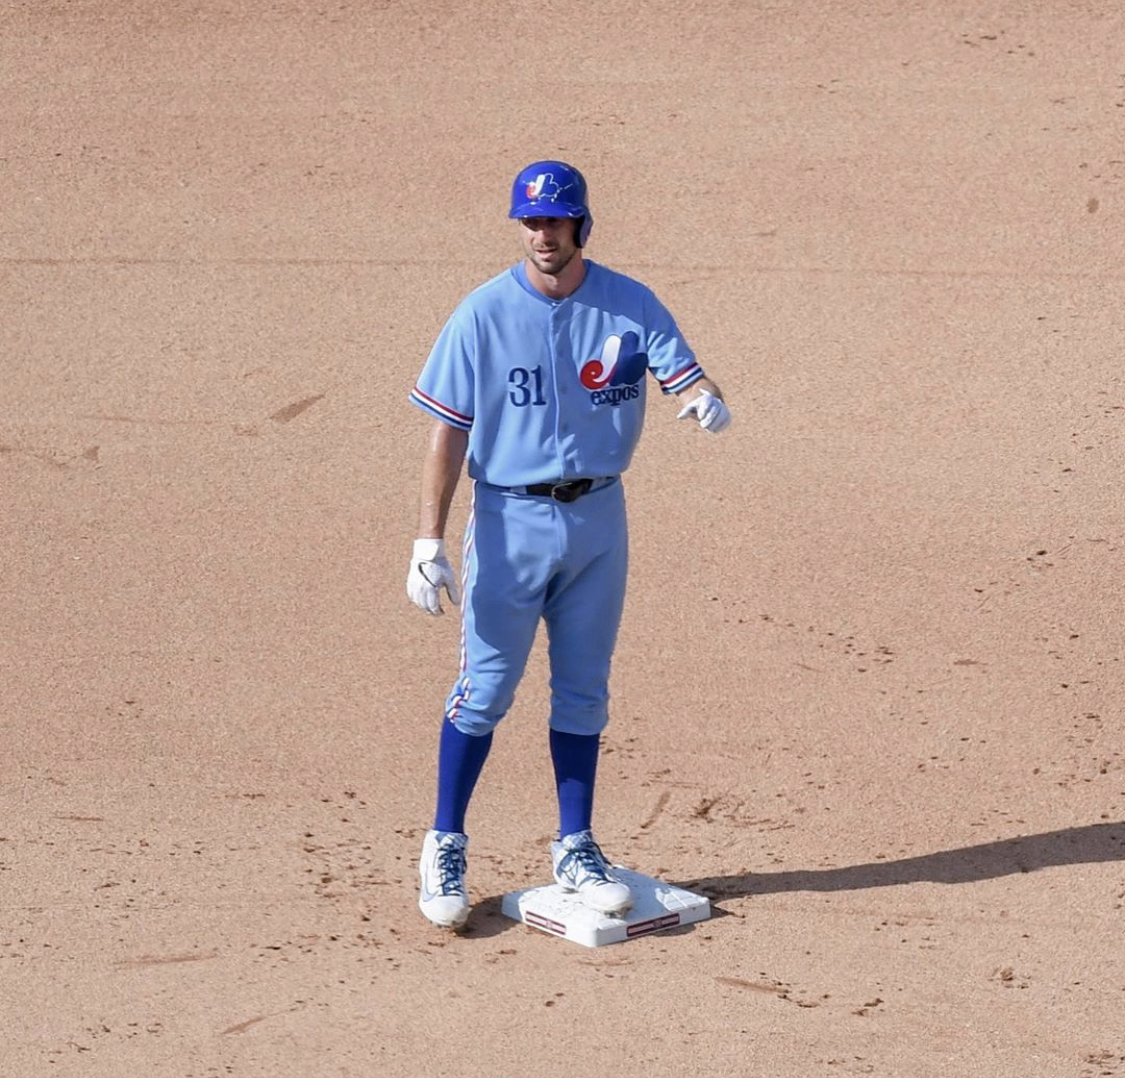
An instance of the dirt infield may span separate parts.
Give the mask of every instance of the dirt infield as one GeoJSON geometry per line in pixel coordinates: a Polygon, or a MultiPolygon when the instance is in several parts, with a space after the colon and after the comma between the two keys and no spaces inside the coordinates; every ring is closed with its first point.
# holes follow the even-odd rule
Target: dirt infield
{"type": "Polygon", "coordinates": [[[1125,17],[1113,2],[811,3],[468,4],[9,0],[0,14],[4,205],[0,236],[0,683],[5,712],[0,791],[0,1075],[4,1078],[341,1078],[458,1075],[972,1078],[1125,1076],[1125,789],[1122,452],[1125,447],[1125,17]],[[466,936],[438,935],[417,914],[414,863],[431,812],[439,709],[455,672],[458,619],[426,619],[403,594],[426,421],[405,400],[437,329],[464,292],[518,257],[505,203],[512,174],[525,161],[557,154],[585,170],[596,216],[590,256],[647,281],[663,297],[731,403],[736,424],[718,440],[674,421],[675,406],[654,393],[638,461],[628,476],[634,558],[595,813],[599,838],[614,859],[710,894],[717,916],[699,926],[593,951],[504,920],[499,896],[546,880],[555,799],[546,748],[544,651],[539,647],[471,810],[473,915],[466,936]]]}

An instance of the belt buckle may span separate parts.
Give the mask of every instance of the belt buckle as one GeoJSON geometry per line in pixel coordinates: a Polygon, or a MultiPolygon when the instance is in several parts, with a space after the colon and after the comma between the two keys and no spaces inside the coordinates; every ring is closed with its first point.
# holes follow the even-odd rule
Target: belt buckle
{"type": "Polygon", "coordinates": [[[562,503],[568,503],[572,502],[582,495],[588,492],[593,482],[587,478],[579,480],[573,480],[553,485],[551,489],[551,498],[562,503]]]}

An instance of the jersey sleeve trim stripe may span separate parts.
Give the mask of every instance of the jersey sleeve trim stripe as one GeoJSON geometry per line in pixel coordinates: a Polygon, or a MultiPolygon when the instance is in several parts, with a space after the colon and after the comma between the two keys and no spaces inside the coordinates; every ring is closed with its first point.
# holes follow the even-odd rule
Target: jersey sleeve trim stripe
{"type": "Polygon", "coordinates": [[[693,363],[668,379],[661,381],[662,391],[666,394],[679,392],[705,376],[704,372],[698,363],[693,363]]]}
{"type": "Polygon", "coordinates": [[[472,418],[456,411],[436,400],[415,387],[412,391],[409,398],[412,403],[458,429],[469,431],[472,426],[472,418]]]}

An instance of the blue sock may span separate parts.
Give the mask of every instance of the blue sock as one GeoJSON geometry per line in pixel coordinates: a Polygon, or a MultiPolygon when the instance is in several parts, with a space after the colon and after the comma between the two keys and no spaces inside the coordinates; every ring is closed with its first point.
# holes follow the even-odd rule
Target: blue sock
{"type": "Polygon", "coordinates": [[[439,749],[437,805],[433,827],[437,830],[464,833],[465,815],[476,784],[492,744],[493,732],[480,736],[471,736],[459,731],[452,721],[443,720],[439,749]]]}
{"type": "Polygon", "coordinates": [[[600,743],[599,735],[574,735],[551,729],[549,734],[551,755],[555,774],[559,809],[560,837],[589,829],[591,825],[596,773],[600,743]]]}

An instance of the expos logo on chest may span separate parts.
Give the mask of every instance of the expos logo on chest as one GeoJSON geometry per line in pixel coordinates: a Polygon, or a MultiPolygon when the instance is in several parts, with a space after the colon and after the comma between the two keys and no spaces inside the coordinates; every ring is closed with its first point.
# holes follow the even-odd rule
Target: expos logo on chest
{"type": "Polygon", "coordinates": [[[601,356],[584,363],[580,373],[580,379],[584,387],[591,391],[590,397],[592,404],[617,406],[624,401],[637,399],[640,395],[640,382],[648,368],[648,354],[640,350],[640,342],[637,333],[629,331],[621,335],[613,334],[607,337],[601,349],[601,356]]]}

